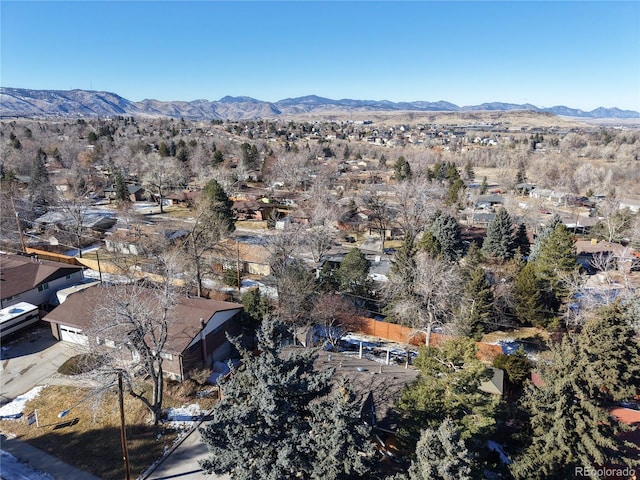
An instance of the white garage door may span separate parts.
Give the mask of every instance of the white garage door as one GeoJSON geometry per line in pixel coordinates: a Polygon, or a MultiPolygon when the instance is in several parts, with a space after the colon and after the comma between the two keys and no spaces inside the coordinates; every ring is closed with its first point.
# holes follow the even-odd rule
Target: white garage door
{"type": "Polygon", "coordinates": [[[82,334],[80,329],[75,328],[67,326],[60,325],[59,329],[60,331],[60,338],[62,341],[66,341],[78,344],[86,345],[88,342],[86,335],[82,334]]]}

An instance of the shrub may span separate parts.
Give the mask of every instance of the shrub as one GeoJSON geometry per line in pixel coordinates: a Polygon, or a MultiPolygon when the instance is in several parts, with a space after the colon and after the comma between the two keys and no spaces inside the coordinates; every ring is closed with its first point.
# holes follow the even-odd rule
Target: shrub
{"type": "Polygon", "coordinates": [[[89,372],[99,366],[102,362],[102,358],[100,355],[90,354],[81,354],[70,358],[57,369],[58,373],[65,375],[77,375],[89,372]]]}

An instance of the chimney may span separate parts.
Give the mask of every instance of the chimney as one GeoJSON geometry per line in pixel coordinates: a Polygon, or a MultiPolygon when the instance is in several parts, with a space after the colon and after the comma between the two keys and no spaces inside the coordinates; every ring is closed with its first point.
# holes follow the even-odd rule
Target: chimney
{"type": "Polygon", "coordinates": [[[208,367],[208,360],[205,329],[205,322],[203,318],[200,318],[200,324],[201,328],[200,333],[200,337],[202,356],[203,365],[206,367],[204,368],[208,367]]]}

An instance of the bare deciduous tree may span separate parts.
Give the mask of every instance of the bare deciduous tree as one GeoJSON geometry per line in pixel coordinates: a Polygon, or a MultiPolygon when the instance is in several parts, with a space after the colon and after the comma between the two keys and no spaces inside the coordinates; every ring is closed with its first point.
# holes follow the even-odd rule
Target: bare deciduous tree
{"type": "Polygon", "coordinates": [[[158,155],[154,153],[147,157],[142,178],[145,185],[157,194],[160,207],[160,212],[164,213],[164,201],[167,190],[184,183],[186,178],[183,165],[179,161],[174,158],[162,158],[158,155]]]}
{"type": "Polygon", "coordinates": [[[384,286],[386,297],[389,301],[389,312],[393,318],[406,325],[426,333],[426,342],[429,346],[431,332],[436,325],[444,325],[451,321],[458,307],[461,296],[461,281],[459,269],[456,265],[440,258],[434,258],[423,251],[416,254],[415,262],[398,271],[391,271],[388,282],[384,286]]]}
{"type": "Polygon", "coordinates": [[[431,213],[439,209],[444,207],[444,201],[446,190],[443,186],[419,177],[414,179],[400,183],[395,186],[395,191],[396,195],[394,199],[398,206],[398,215],[396,220],[404,233],[414,235],[421,231],[423,231],[431,213]]]}
{"type": "Polygon", "coordinates": [[[337,294],[328,293],[319,295],[315,298],[311,314],[312,321],[322,329],[324,336],[331,346],[335,348],[347,332],[351,331],[360,332],[363,325],[363,317],[366,315],[358,309],[349,300],[342,296],[337,294]]]}
{"type": "Polygon", "coordinates": [[[143,403],[150,413],[152,423],[157,424],[162,410],[163,394],[163,371],[164,349],[167,342],[170,325],[177,320],[174,313],[178,292],[173,283],[175,260],[170,254],[163,258],[165,270],[161,284],[155,284],[145,281],[107,287],[96,287],[101,290],[93,311],[92,324],[87,333],[90,352],[101,357],[101,362],[96,372],[108,381],[112,380],[114,374],[121,373],[128,393],[143,403]]]}

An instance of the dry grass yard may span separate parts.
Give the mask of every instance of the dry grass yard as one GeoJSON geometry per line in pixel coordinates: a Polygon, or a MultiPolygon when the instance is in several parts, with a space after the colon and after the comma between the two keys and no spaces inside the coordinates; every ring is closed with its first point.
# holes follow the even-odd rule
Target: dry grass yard
{"type": "MultiPolygon", "coordinates": [[[[124,478],[120,433],[120,415],[118,404],[117,385],[95,396],[95,390],[66,386],[48,386],[42,390],[39,396],[26,404],[23,417],[18,420],[0,420],[0,430],[14,435],[19,439],[51,454],[69,464],[107,480],[124,478]],[[39,427],[27,425],[26,412],[38,411],[39,427]],[[60,412],[71,407],[71,411],[63,418],[57,418],[60,412]],[[79,404],[81,399],[88,399],[79,404]]],[[[135,478],[162,456],[178,437],[178,431],[161,426],[156,427],[147,423],[147,411],[141,402],[125,394],[124,399],[127,441],[132,478],[135,478]]],[[[209,398],[195,400],[191,395],[187,396],[184,387],[169,386],[165,394],[165,407],[177,407],[197,402],[202,410],[209,410],[215,401],[209,398]]]]}

